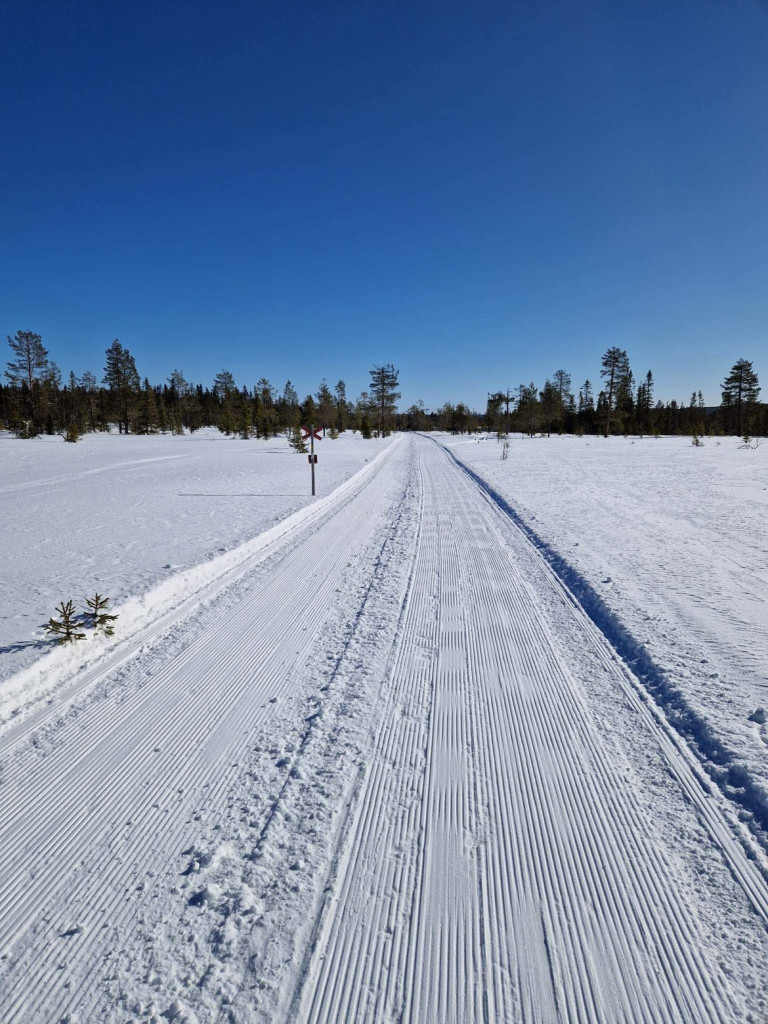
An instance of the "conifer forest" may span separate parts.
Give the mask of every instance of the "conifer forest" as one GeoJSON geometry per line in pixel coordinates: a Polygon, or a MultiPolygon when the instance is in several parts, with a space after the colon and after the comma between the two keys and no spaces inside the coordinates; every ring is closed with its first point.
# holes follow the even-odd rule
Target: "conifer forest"
{"type": "Polygon", "coordinates": [[[332,385],[324,378],[314,393],[302,397],[289,379],[281,387],[262,376],[253,383],[239,382],[224,368],[208,383],[190,382],[176,367],[161,384],[142,376],[130,351],[116,338],[106,350],[103,371],[63,374],[36,333],[21,330],[8,337],[10,356],[0,388],[0,427],[22,438],[59,434],[72,443],[85,433],[114,429],[127,434],[180,433],[208,426],[245,438],[290,435],[312,423],[333,436],[348,429],[384,436],[395,430],[470,433],[480,431],[591,435],[709,435],[762,436],[768,433],[768,404],[760,401],[759,377],[751,361],[741,357],[724,373],[719,406],[706,406],[701,389],[694,388],[687,399],[662,401],[656,398],[657,383],[651,369],[636,377],[626,351],[613,346],[603,354],[596,377],[575,385],[569,372],[559,368],[543,384],[531,383],[489,391],[485,410],[474,410],[462,401],[449,401],[430,411],[420,401],[403,410],[397,409],[399,374],[392,364],[373,366],[369,388],[352,399],[342,378],[332,385]]]}

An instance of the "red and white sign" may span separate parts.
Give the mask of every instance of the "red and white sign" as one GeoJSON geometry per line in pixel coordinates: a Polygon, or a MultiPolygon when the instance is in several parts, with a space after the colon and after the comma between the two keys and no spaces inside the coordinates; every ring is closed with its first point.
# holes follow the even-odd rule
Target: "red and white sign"
{"type": "MultiPolygon", "coordinates": [[[[306,428],[302,428],[302,436],[305,441],[311,436],[312,432],[306,428]]],[[[322,440],[322,436],[318,431],[314,431],[314,436],[318,441],[322,440]]]]}

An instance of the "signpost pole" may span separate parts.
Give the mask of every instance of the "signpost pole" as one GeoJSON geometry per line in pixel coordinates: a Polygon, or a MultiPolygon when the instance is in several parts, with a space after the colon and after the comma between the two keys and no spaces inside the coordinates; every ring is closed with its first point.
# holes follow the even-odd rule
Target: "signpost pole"
{"type": "Polygon", "coordinates": [[[311,492],[312,496],[315,496],[315,470],[314,447],[314,424],[310,424],[310,453],[311,475],[311,492]]]}

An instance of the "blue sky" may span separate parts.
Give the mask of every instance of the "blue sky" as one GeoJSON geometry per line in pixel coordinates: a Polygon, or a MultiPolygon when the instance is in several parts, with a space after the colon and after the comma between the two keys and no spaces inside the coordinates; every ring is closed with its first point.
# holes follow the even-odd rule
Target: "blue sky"
{"type": "Polygon", "coordinates": [[[483,408],[487,392],[569,369],[575,384],[599,380],[600,354],[612,344],[627,349],[637,377],[654,370],[658,397],[684,399],[701,387],[708,402],[719,402],[719,383],[736,357],[752,358],[768,393],[768,4],[755,0],[611,0],[607,2],[347,3],[6,0],[0,7],[0,110],[5,154],[0,162],[0,331],[36,330],[63,370],[102,372],[106,348],[115,336],[134,353],[140,373],[159,383],[178,366],[188,379],[208,383],[222,367],[250,386],[264,374],[280,387],[288,376],[302,393],[343,376],[354,395],[366,386],[370,365],[392,361],[400,370],[404,406],[420,398],[430,407],[462,399],[483,408]]]}

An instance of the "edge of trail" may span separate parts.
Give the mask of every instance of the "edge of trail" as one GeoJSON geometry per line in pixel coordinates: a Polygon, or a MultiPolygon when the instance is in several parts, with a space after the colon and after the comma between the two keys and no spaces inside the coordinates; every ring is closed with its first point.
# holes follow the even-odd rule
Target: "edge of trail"
{"type": "Polygon", "coordinates": [[[157,586],[113,609],[120,619],[118,635],[111,638],[90,638],[86,645],[57,646],[0,684],[0,745],[10,746],[36,726],[54,705],[59,706],[133,657],[141,647],[167,633],[180,622],[192,616],[201,604],[207,602],[292,540],[296,541],[306,531],[315,528],[353,497],[383,465],[404,440],[400,434],[383,450],[334,490],[229,551],[174,575],[157,586]]]}
{"type": "Polygon", "coordinates": [[[428,437],[475,485],[500,516],[521,533],[567,599],[581,614],[602,643],[606,644],[623,670],[622,675],[627,696],[641,713],[655,726],[677,782],[700,812],[710,835],[722,851],[730,870],[747,895],[755,911],[768,927],[768,834],[763,826],[768,823],[768,798],[760,781],[748,778],[743,789],[729,784],[728,764],[735,762],[735,756],[712,735],[708,746],[699,740],[708,733],[707,724],[687,705],[681,707],[682,696],[678,694],[663,668],[657,665],[627,627],[580,572],[555,548],[540,537],[510,502],[449,448],[437,439],[428,437]],[[741,854],[734,858],[734,840],[741,854]],[[757,822],[751,819],[757,808],[757,822]]]}

